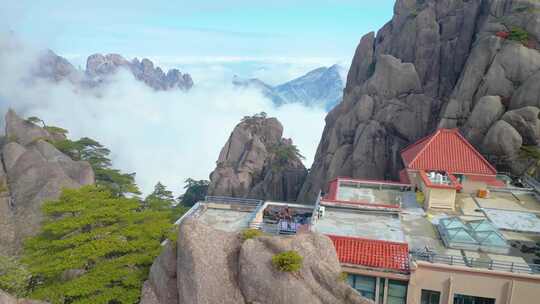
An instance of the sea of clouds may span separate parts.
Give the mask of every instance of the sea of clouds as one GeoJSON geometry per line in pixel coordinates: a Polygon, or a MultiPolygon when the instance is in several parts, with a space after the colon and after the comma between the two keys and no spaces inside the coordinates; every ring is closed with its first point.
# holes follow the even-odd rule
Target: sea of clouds
{"type": "MultiPolygon", "coordinates": [[[[111,149],[114,166],[126,172],[136,172],[138,183],[145,193],[150,192],[156,182],[160,181],[178,194],[182,193],[183,182],[186,178],[207,179],[214,168],[220,151],[235,126],[242,117],[265,111],[270,117],[277,117],[284,126],[284,136],[291,138],[306,158],[305,165],[310,167],[324,126],[325,109],[292,104],[277,107],[255,90],[234,88],[229,79],[229,67],[212,62],[206,65],[198,63],[194,76],[195,86],[188,92],[176,91],[156,92],[126,72],[120,72],[113,76],[109,84],[94,90],[82,90],[68,81],[56,83],[40,80],[29,80],[28,76],[32,67],[36,62],[37,51],[20,42],[8,42],[0,36],[0,114],[3,115],[10,106],[24,116],[38,116],[48,124],[68,129],[71,138],[92,137],[111,149]]],[[[303,64],[305,71],[294,67],[294,63],[287,63],[295,73],[307,72],[312,65],[303,64]]]]}

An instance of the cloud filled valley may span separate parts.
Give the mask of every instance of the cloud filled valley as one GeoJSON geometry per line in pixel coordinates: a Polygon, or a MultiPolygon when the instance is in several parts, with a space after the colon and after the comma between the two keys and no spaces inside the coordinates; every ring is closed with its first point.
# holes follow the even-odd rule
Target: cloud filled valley
{"type": "MultiPolygon", "coordinates": [[[[24,116],[38,116],[48,124],[68,129],[70,138],[74,139],[86,136],[96,139],[112,151],[114,166],[124,171],[137,173],[137,181],[144,192],[149,192],[158,180],[179,194],[182,190],[183,180],[187,178],[206,179],[213,169],[220,150],[234,127],[244,116],[264,112],[279,119],[284,126],[284,136],[292,138],[306,158],[306,166],[310,167],[324,124],[325,111],[321,108],[303,106],[299,104],[289,104],[277,107],[257,90],[248,88],[238,89],[225,79],[220,81],[211,76],[211,81],[199,81],[195,78],[195,86],[186,93],[180,90],[156,91],[138,81],[127,71],[121,71],[113,75],[107,84],[93,89],[82,89],[65,80],[57,83],[29,77],[37,55],[36,51],[18,42],[14,44],[4,39],[0,47],[0,110],[3,115],[10,106],[24,116]]],[[[209,64],[208,74],[214,72],[217,67],[209,64]]]]}

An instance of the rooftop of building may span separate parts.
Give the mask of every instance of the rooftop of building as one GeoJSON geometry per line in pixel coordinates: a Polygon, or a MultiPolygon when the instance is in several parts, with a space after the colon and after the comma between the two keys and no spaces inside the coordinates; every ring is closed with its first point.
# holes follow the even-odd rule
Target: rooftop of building
{"type": "Polygon", "coordinates": [[[261,206],[263,202],[259,200],[243,199],[224,197],[208,197],[203,201],[199,202],[192,207],[184,216],[177,221],[177,225],[185,218],[189,217],[196,218],[216,229],[229,232],[240,231],[249,227],[252,220],[257,209],[261,206]]]}
{"type": "Polygon", "coordinates": [[[402,150],[401,155],[406,168],[417,170],[437,170],[455,174],[496,175],[496,169],[466,140],[460,133],[458,129],[439,129],[430,135],[423,138],[402,150]]]}
{"type": "MultiPolygon", "coordinates": [[[[330,204],[327,196],[321,199],[313,206],[277,202],[214,197],[210,197],[196,205],[186,216],[196,217],[218,229],[229,231],[238,231],[251,227],[278,234],[290,234],[309,230],[329,235],[336,245],[336,250],[342,263],[356,263],[363,267],[389,267],[367,257],[385,252],[391,259],[399,259],[401,253],[392,249],[395,244],[403,244],[414,258],[433,262],[518,272],[540,273],[540,200],[538,192],[528,188],[510,187],[490,190],[488,197],[480,198],[475,194],[457,193],[455,210],[425,210],[415,192],[406,184],[376,181],[371,182],[348,179],[337,179],[342,181],[342,193],[348,200],[337,200],[330,204]],[[378,205],[398,205],[397,209],[387,208],[379,209],[363,204],[355,204],[357,191],[363,195],[373,196],[378,205]]],[[[401,272],[404,270],[392,266],[387,270],[401,272]]],[[[339,187],[333,195],[339,195],[339,187]]]]}
{"type": "Polygon", "coordinates": [[[467,266],[487,268],[492,267],[507,270],[513,265],[515,271],[540,273],[540,201],[534,192],[514,190],[512,191],[491,191],[489,198],[479,198],[474,195],[459,193],[456,199],[457,208],[453,211],[448,210],[440,211],[431,210],[426,211],[417,203],[413,205],[405,205],[401,214],[401,222],[410,250],[420,258],[430,256],[444,263],[462,264],[467,266]]]}
{"type": "Polygon", "coordinates": [[[411,189],[411,185],[397,182],[372,180],[355,179],[342,177],[338,177],[330,182],[329,190],[327,194],[321,198],[320,204],[323,206],[334,207],[342,207],[351,209],[385,211],[393,211],[397,212],[401,207],[403,192],[411,189]]]}

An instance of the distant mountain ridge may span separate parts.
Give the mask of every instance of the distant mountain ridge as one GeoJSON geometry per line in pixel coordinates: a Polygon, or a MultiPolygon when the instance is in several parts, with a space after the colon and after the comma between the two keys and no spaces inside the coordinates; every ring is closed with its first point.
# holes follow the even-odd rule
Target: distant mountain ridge
{"type": "Polygon", "coordinates": [[[133,75],[135,79],[144,83],[155,90],[169,90],[173,89],[188,90],[193,86],[193,81],[189,73],[182,73],[177,69],[171,69],[166,73],[149,59],[145,58],[140,61],[136,58],[130,61],[118,54],[94,54],[88,57],[85,71],[78,70],[66,59],[56,54],[52,50],[48,50],[40,55],[37,65],[34,69],[33,74],[35,76],[57,82],[61,81],[65,79],[83,87],[90,88],[95,87],[107,82],[109,77],[117,73],[120,69],[124,69],[128,71],[133,75]]]}
{"type": "Polygon", "coordinates": [[[326,110],[330,110],[341,101],[344,87],[344,83],[343,76],[346,71],[343,67],[336,64],[330,67],[321,67],[311,71],[302,76],[282,84],[275,86],[271,86],[256,78],[243,80],[236,76],[233,80],[233,84],[237,87],[258,89],[267,97],[272,100],[274,104],[279,105],[294,103],[299,103],[310,106],[317,105],[323,106],[326,110]]]}

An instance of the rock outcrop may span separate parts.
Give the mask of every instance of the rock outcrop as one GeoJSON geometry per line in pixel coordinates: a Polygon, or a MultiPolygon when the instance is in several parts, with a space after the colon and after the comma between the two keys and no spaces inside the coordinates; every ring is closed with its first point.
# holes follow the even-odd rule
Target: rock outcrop
{"type": "Polygon", "coordinates": [[[438,127],[457,128],[490,160],[501,170],[520,174],[523,169],[517,153],[522,145],[538,144],[538,117],[534,115],[540,106],[540,53],[538,49],[540,10],[540,4],[531,0],[470,0],[420,1],[396,0],[393,19],[376,33],[370,33],[362,37],[351,65],[342,102],[327,115],[325,128],[314,163],[299,196],[300,201],[313,201],[319,190],[324,190],[328,181],[339,175],[361,178],[396,179],[402,166],[400,150],[409,144],[432,132],[438,127]]]}
{"type": "Polygon", "coordinates": [[[209,304],[213,303],[236,304],[258,303],[263,304],[307,303],[322,304],[373,303],[365,299],[340,279],[341,268],[331,240],[323,235],[311,233],[301,234],[291,237],[266,236],[247,240],[243,242],[238,234],[216,230],[190,218],[181,224],[176,246],[168,245],[152,266],[149,279],[143,286],[141,304],[209,304]],[[295,249],[303,258],[303,268],[297,273],[286,273],[276,270],[271,263],[272,256],[277,253],[295,249]]]}
{"type": "Polygon", "coordinates": [[[307,172],[295,150],[291,140],[282,138],[283,128],[278,119],[259,116],[245,117],[235,128],[220,153],[216,168],[211,174],[208,195],[215,196],[227,196],[286,201],[295,201],[307,172]]]}
{"type": "Polygon", "coordinates": [[[42,217],[41,206],[44,201],[58,198],[63,188],[75,188],[85,185],[94,183],[94,173],[89,163],[84,161],[74,161],[56,149],[48,140],[53,140],[57,135],[52,134],[48,131],[18,117],[13,111],[9,110],[6,116],[6,136],[5,141],[0,148],[1,153],[0,180],[0,253],[8,255],[17,254],[21,248],[23,240],[27,237],[36,234],[39,230],[42,217]]]}
{"type": "Polygon", "coordinates": [[[171,69],[166,73],[159,67],[154,67],[153,62],[146,58],[139,61],[136,57],[131,61],[127,60],[119,54],[109,54],[105,55],[99,54],[95,54],[88,57],[86,68],[86,73],[93,81],[102,82],[109,76],[115,73],[120,69],[125,69],[131,72],[136,79],[143,82],[149,86],[156,90],[167,90],[174,89],[189,90],[193,85],[193,80],[189,74],[183,74],[177,69],[171,69]]]}
{"type": "Polygon", "coordinates": [[[40,301],[34,300],[22,299],[18,299],[0,290],[0,304],[47,304],[47,302],[40,301]]]}

